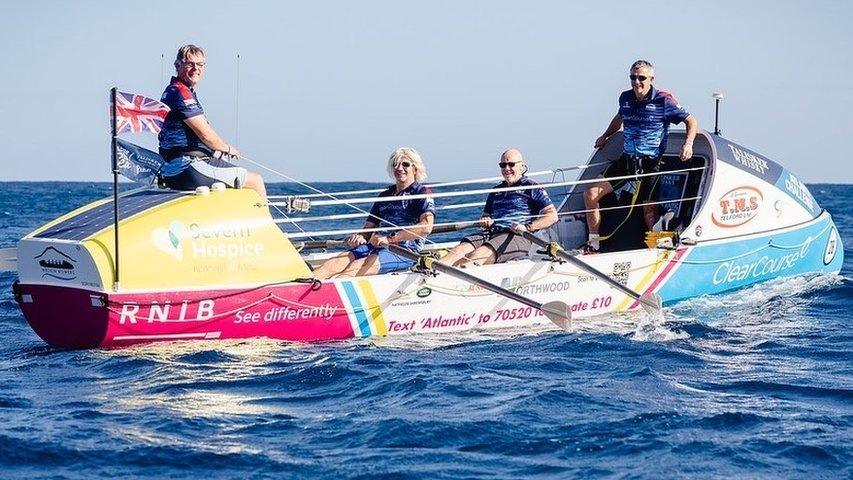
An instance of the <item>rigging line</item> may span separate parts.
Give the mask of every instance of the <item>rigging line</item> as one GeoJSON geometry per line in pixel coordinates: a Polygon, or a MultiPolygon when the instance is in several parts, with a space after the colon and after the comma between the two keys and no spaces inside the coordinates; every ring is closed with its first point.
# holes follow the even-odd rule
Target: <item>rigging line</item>
{"type": "MultiPolygon", "coordinates": [[[[273,220],[274,223],[280,223],[291,222],[300,232],[305,233],[304,229],[296,223],[291,221],[286,213],[282,211],[279,207],[275,206],[271,206],[285,218],[278,220],[273,220]]],[[[313,237],[309,236],[307,238],[312,239],[310,240],[315,240],[313,237]]]]}
{"type": "MultiPolygon", "coordinates": [[[[366,214],[356,213],[351,214],[341,214],[311,217],[290,217],[287,219],[273,219],[274,223],[295,223],[303,221],[310,222],[310,221],[333,220],[341,220],[358,218],[362,218],[367,216],[366,214]]],[[[435,210],[451,210],[485,205],[484,201],[479,202],[473,202],[464,204],[437,206],[435,210]]],[[[276,211],[280,211],[276,206],[276,211]]]]}
{"type": "MultiPolygon", "coordinates": [[[[375,189],[356,190],[318,194],[292,195],[270,195],[267,199],[284,199],[295,195],[301,198],[314,198],[332,195],[349,195],[373,193],[378,193],[385,190],[381,188],[375,189]]],[[[531,177],[551,174],[555,175],[561,173],[563,174],[563,179],[565,179],[565,172],[575,170],[584,169],[604,164],[610,164],[609,160],[604,162],[598,162],[586,165],[531,172],[526,173],[525,176],[531,177]]],[[[435,183],[433,184],[429,183],[425,185],[431,188],[462,185],[502,180],[503,176],[495,176],[476,179],[435,183]]]]}
{"type": "MultiPolygon", "coordinates": [[[[386,188],[375,188],[373,189],[356,190],[339,192],[332,192],[329,194],[311,194],[299,195],[301,194],[268,196],[269,199],[282,199],[293,196],[298,196],[301,198],[313,198],[322,197],[330,195],[350,195],[376,193],[382,192],[386,188]]],[[[499,176],[497,177],[490,177],[477,179],[457,181],[437,183],[426,183],[423,185],[433,188],[448,186],[452,186],[477,183],[482,183],[490,181],[495,181],[504,178],[499,176]]],[[[550,169],[545,171],[534,172],[530,174],[526,176],[545,175],[553,172],[550,169]]]]}
{"type": "MultiPolygon", "coordinates": [[[[323,236],[341,235],[351,233],[370,233],[380,231],[403,230],[413,226],[402,227],[397,226],[393,227],[389,227],[365,229],[348,229],[317,231],[310,231],[306,232],[301,229],[302,233],[287,233],[288,237],[292,239],[310,237],[310,235],[323,236]]],[[[634,205],[637,206],[654,205],[696,200],[703,197],[700,196],[686,198],[679,200],[670,200],[651,202],[646,202],[634,205]]],[[[525,219],[533,219],[542,217],[543,215],[535,214],[537,215],[526,215],[522,217],[515,217],[493,218],[495,222],[510,220],[525,219]]],[[[573,210],[575,211],[561,212],[557,213],[558,217],[563,216],[587,213],[592,210],[573,210]]],[[[629,204],[624,206],[604,207],[598,209],[601,211],[605,211],[632,208],[629,204]]],[[[461,222],[434,223],[433,227],[453,225],[461,222]]],[[[276,219],[274,223],[287,223],[287,221],[276,219]]]]}
{"type": "MultiPolygon", "coordinates": [[[[633,205],[635,206],[660,205],[670,203],[677,203],[697,200],[703,197],[702,196],[687,197],[677,200],[664,200],[652,202],[646,202],[633,205]]],[[[584,209],[582,210],[577,210],[565,212],[558,212],[558,216],[571,215],[593,212],[593,209],[584,209]]],[[[601,207],[596,210],[605,211],[631,208],[631,205],[620,205],[622,206],[606,207],[601,207]]]]}
{"type": "MultiPolygon", "coordinates": [[[[339,200],[331,194],[322,191],[306,183],[300,181],[270,167],[261,164],[243,155],[239,155],[238,158],[245,160],[257,166],[307,188],[318,193],[324,194],[336,200],[337,200],[359,212],[369,215],[370,213],[344,200],[339,200]]],[[[413,240],[417,239],[421,239],[431,244],[436,243],[424,236],[411,230],[412,226],[401,227],[386,219],[375,216],[373,217],[385,223],[398,230],[404,231],[414,236],[413,240]]],[[[407,195],[405,200],[410,200],[416,197],[429,198],[431,195],[407,195]]],[[[397,201],[402,201],[403,199],[395,195],[397,201]]],[[[275,204],[266,202],[271,206],[275,204]]],[[[387,227],[385,230],[389,230],[387,227]]]]}
{"type": "MultiPolygon", "coordinates": [[[[439,198],[470,195],[535,189],[540,188],[550,188],[571,185],[577,185],[595,183],[603,181],[609,181],[650,177],[673,173],[687,172],[706,169],[702,166],[662,172],[655,172],[636,175],[630,175],[582,180],[546,184],[482,189],[454,192],[445,192],[413,195],[407,196],[407,200],[413,200],[427,198],[439,198]]],[[[351,207],[356,203],[370,203],[394,201],[400,201],[392,197],[362,197],[346,199],[323,200],[311,202],[311,206],[346,205],[351,207]]],[[[286,206],[288,202],[268,202],[269,205],[281,205],[286,206]]]]}

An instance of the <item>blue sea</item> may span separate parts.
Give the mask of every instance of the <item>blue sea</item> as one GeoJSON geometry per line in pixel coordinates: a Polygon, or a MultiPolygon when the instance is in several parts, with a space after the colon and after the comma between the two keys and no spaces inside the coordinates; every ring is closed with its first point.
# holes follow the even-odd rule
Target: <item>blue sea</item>
{"type": "MultiPolygon", "coordinates": [[[[842,275],[783,279],[721,296],[696,298],[667,308],[663,323],[638,314],[589,323],[570,333],[549,328],[455,337],[418,337],[316,344],[291,344],[267,340],[170,343],[116,350],[65,351],[48,347],[30,329],[12,297],[13,272],[0,272],[0,323],[5,333],[0,346],[0,478],[329,478],[654,478],[785,478],[830,479],[853,478],[853,250],[853,190],[849,185],[810,185],[816,199],[833,214],[846,248],[842,275]]],[[[12,183],[0,183],[0,247],[10,246],[28,231],[69,210],[110,193],[106,183],[12,183]]],[[[344,190],[365,185],[323,184],[325,190],[344,190]]],[[[271,193],[285,192],[291,187],[276,184],[271,193]]]]}

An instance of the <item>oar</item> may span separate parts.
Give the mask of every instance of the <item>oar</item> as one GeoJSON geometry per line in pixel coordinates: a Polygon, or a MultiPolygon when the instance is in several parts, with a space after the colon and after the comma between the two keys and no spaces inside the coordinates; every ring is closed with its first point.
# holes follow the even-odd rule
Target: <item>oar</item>
{"type": "MultiPolygon", "coordinates": [[[[341,247],[346,245],[346,241],[338,239],[332,239],[328,240],[306,241],[299,242],[294,245],[300,250],[321,249],[341,247]]],[[[444,225],[439,225],[434,227],[431,233],[436,234],[453,232],[470,228],[475,227],[479,225],[479,221],[465,221],[444,225]]],[[[410,228],[421,227],[417,225],[413,225],[405,228],[410,228]]]]}
{"type": "Polygon", "coordinates": [[[0,248],[0,271],[12,271],[17,270],[17,252],[16,247],[10,247],[8,248],[0,248]]]}
{"type": "Polygon", "coordinates": [[[483,288],[497,294],[539,310],[551,321],[560,328],[568,331],[571,327],[571,309],[569,305],[561,301],[553,301],[542,304],[504,288],[464,272],[459,269],[439,262],[436,258],[428,256],[422,256],[400,246],[391,244],[387,247],[393,253],[413,261],[424,269],[438,271],[483,288]]]}
{"type": "Polygon", "coordinates": [[[619,290],[639,302],[648,313],[652,314],[656,314],[662,309],[662,301],[659,295],[653,292],[649,292],[642,295],[632,290],[617,282],[604,273],[596,269],[572,255],[568,253],[556,242],[547,242],[528,232],[522,232],[523,237],[535,244],[546,249],[547,254],[553,257],[558,257],[597,277],[614,288],[619,290]]]}

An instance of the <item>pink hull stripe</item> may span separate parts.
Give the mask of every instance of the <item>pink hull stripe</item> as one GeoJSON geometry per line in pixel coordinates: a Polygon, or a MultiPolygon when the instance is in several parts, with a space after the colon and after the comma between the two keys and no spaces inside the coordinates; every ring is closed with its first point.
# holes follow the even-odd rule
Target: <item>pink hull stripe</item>
{"type": "Polygon", "coordinates": [[[314,291],[311,284],[288,284],[284,285],[235,291],[205,291],[114,295],[111,300],[108,329],[102,346],[115,346],[159,340],[212,339],[263,337],[295,341],[306,341],[350,338],[354,336],[348,314],[334,284],[324,284],[314,291]]]}
{"type": "Polygon", "coordinates": [[[348,312],[333,282],[312,288],[312,284],[292,283],[237,290],[212,290],[115,294],[66,287],[37,285],[20,285],[20,307],[35,332],[51,346],[69,348],[114,347],[156,341],[204,339],[233,339],[263,337],[293,341],[310,341],[348,339],[355,336],[348,312]]]}
{"type": "MultiPolygon", "coordinates": [[[[669,272],[677,266],[680,260],[688,250],[687,248],[683,248],[677,250],[675,255],[668,263],[663,270],[647,288],[645,289],[643,293],[647,293],[654,292],[658,285],[668,276],[669,272]]],[[[630,305],[629,309],[633,309],[639,306],[639,301],[635,301],[630,305]]]]}

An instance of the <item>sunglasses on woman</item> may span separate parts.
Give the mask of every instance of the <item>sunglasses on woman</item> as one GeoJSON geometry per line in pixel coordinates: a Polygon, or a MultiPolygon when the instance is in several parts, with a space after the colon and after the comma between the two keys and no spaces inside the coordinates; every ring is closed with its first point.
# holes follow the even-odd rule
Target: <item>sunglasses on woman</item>
{"type": "Polygon", "coordinates": [[[413,166],[413,165],[411,162],[403,161],[394,165],[394,168],[400,168],[398,167],[409,168],[413,166]]]}

